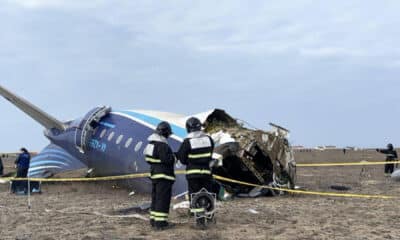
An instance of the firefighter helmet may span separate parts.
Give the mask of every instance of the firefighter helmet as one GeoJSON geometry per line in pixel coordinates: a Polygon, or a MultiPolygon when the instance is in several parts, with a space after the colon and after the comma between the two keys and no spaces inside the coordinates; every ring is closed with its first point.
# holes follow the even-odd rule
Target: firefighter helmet
{"type": "Polygon", "coordinates": [[[202,124],[201,123],[199,119],[194,117],[189,118],[186,122],[186,129],[188,133],[194,132],[196,131],[200,131],[201,129],[202,124]]]}
{"type": "Polygon", "coordinates": [[[164,121],[162,122],[157,125],[156,132],[161,135],[167,138],[172,134],[172,130],[170,124],[167,122],[164,121]]]}

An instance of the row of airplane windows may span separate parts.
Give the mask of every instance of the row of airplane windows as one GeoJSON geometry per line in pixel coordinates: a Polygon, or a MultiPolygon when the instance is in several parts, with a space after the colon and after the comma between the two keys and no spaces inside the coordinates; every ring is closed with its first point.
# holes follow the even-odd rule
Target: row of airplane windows
{"type": "MultiPolygon", "coordinates": [[[[124,146],[126,147],[124,148],[129,148],[133,141],[133,137],[132,139],[131,137],[127,139],[124,146]]],[[[122,135],[119,135],[115,142],[117,145],[121,143],[124,138],[124,135],[120,134],[122,135]]],[[[137,143],[135,147],[135,151],[138,152],[141,148],[143,144],[143,142],[141,141],[137,143]]],[[[110,143],[114,137],[115,135],[115,132],[111,131],[107,138],[107,139],[110,143]]],[[[100,134],[99,138],[101,139],[106,135],[107,131],[107,129],[103,129],[101,133],[100,134]]],[[[95,132],[97,130],[96,128],[95,132]]]]}

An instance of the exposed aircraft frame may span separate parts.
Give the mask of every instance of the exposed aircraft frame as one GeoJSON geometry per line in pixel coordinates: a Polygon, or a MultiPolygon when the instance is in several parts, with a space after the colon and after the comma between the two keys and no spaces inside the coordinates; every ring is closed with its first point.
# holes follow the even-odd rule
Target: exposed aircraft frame
{"type": "MultiPolygon", "coordinates": [[[[143,149],[147,142],[147,138],[154,130],[157,124],[162,121],[170,122],[174,133],[168,141],[175,152],[186,135],[185,122],[191,116],[197,117],[203,122],[206,132],[210,134],[216,143],[214,154],[220,160],[213,168],[213,172],[219,175],[256,184],[266,184],[294,188],[296,176],[296,166],[292,149],[289,144],[287,137],[289,131],[275,124],[270,124],[275,128],[271,131],[254,130],[247,128],[240,124],[223,110],[217,109],[189,116],[163,112],[138,110],[113,111],[111,107],[96,107],[80,118],[65,122],[58,120],[21,97],[0,86],[0,94],[21,110],[45,127],[45,135],[51,143],[30,161],[29,177],[49,177],[62,172],[85,168],[91,169],[94,176],[105,176],[148,172],[149,167],[144,160],[143,149]]],[[[138,191],[150,191],[150,179],[140,179],[128,182],[138,191]]],[[[179,175],[174,186],[174,193],[178,194],[187,191],[185,176],[179,175]]],[[[224,183],[227,190],[236,193],[248,193],[253,189],[248,187],[224,183]]],[[[177,162],[176,169],[183,170],[183,166],[177,162]]]]}

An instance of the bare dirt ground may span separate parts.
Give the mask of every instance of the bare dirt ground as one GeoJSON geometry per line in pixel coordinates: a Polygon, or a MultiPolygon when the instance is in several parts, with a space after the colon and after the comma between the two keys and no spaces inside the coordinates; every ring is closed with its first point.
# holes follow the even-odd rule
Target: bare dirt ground
{"type": "MultiPolygon", "coordinates": [[[[187,216],[181,212],[171,211],[170,221],[177,223],[177,228],[161,232],[152,231],[147,221],[137,218],[112,216],[116,211],[149,201],[149,195],[139,194],[129,197],[126,189],[113,188],[114,183],[58,183],[43,185],[43,194],[31,196],[32,208],[28,209],[26,196],[16,196],[8,193],[8,185],[0,184],[0,239],[353,239],[400,239],[399,221],[400,223],[400,198],[388,200],[314,196],[310,195],[289,195],[277,197],[266,197],[254,199],[237,199],[218,203],[217,224],[206,231],[193,229],[187,216]]],[[[350,187],[346,193],[381,194],[400,197],[400,183],[383,176],[383,165],[363,167],[298,168],[298,185],[314,191],[334,192],[330,185],[340,185],[350,187]]],[[[338,154],[330,156],[319,153],[299,153],[299,162],[347,161],[358,159],[379,157],[383,159],[382,155],[359,154],[348,159],[350,155],[342,156],[338,154]]],[[[10,160],[6,164],[6,172],[12,170],[10,160]]]]}

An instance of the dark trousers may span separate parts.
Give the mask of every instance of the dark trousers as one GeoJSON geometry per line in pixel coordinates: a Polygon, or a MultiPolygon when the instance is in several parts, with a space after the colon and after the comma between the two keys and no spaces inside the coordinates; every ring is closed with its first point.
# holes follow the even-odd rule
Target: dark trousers
{"type": "MultiPolygon", "coordinates": [[[[385,173],[391,173],[389,174],[393,173],[394,169],[394,164],[385,164],[385,171],[384,169],[385,173]]],[[[394,161],[392,160],[386,160],[389,161],[394,161]]]]}
{"type": "Polygon", "coordinates": [[[188,184],[189,198],[191,203],[191,195],[198,192],[203,188],[205,188],[208,192],[212,192],[212,186],[213,182],[212,181],[212,177],[207,175],[207,176],[202,177],[190,178],[186,179],[188,180],[188,184]]]}
{"type": "Polygon", "coordinates": [[[161,179],[152,180],[152,193],[151,210],[150,217],[152,224],[159,227],[166,226],[168,221],[168,217],[171,199],[173,181],[161,179]]]}
{"type": "MultiPolygon", "coordinates": [[[[194,178],[188,178],[189,201],[190,203],[190,213],[193,215],[198,216],[202,214],[204,214],[204,208],[196,208],[196,206],[192,204],[192,194],[196,193],[203,189],[203,188],[207,190],[208,192],[212,192],[212,187],[213,183],[212,178],[209,174],[204,176],[197,176],[194,178]]],[[[206,218],[203,217],[196,219],[197,223],[200,224],[204,224],[205,219],[206,218]]]]}
{"type": "MultiPolygon", "coordinates": [[[[12,192],[22,191],[27,192],[27,188],[28,188],[26,180],[23,180],[19,181],[12,181],[12,185],[11,186],[12,192]]],[[[28,168],[18,168],[17,171],[17,178],[26,178],[28,173],[28,168]]]]}

